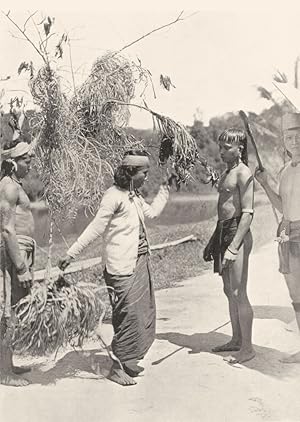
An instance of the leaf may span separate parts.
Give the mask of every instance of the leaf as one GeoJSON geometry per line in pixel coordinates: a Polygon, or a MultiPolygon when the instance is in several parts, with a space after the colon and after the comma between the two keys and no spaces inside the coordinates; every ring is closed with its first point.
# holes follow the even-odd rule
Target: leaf
{"type": "Polygon", "coordinates": [[[46,36],[48,36],[50,32],[50,29],[51,25],[49,23],[45,22],[44,25],[44,31],[46,36]]]}
{"type": "Polygon", "coordinates": [[[275,81],[279,83],[287,83],[288,81],[288,79],[285,73],[281,72],[278,70],[277,69],[276,74],[273,75],[274,82],[275,81]]]}
{"type": "Polygon", "coordinates": [[[29,66],[30,68],[30,78],[33,79],[34,75],[34,69],[33,62],[31,61],[29,66]]]}
{"type": "Polygon", "coordinates": [[[55,57],[60,58],[64,57],[63,56],[63,50],[60,44],[59,43],[56,47],[55,57]]]}
{"type": "Polygon", "coordinates": [[[18,70],[18,74],[20,75],[23,70],[27,71],[28,69],[29,71],[29,64],[27,62],[24,61],[19,65],[18,70]]]}
{"type": "Polygon", "coordinates": [[[259,92],[262,98],[264,98],[268,100],[272,100],[273,98],[271,92],[266,89],[263,87],[259,86],[257,89],[259,92]]]}
{"type": "Polygon", "coordinates": [[[170,77],[166,75],[167,76],[165,76],[161,74],[160,77],[160,83],[165,89],[169,91],[171,86],[174,88],[176,88],[172,83],[170,77]]]}
{"type": "Polygon", "coordinates": [[[63,56],[63,49],[62,45],[66,43],[68,41],[68,37],[67,34],[64,33],[61,38],[59,42],[56,47],[55,57],[62,58],[63,56]]]}

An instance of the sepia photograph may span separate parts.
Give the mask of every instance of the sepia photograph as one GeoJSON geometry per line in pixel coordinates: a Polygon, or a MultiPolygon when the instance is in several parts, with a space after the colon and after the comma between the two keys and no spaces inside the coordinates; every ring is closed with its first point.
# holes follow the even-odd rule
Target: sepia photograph
{"type": "Polygon", "coordinates": [[[295,0],[275,1],[197,0],[104,2],[28,1],[22,4],[1,3],[0,21],[0,422],[221,422],[300,421],[300,4],[295,0]]]}

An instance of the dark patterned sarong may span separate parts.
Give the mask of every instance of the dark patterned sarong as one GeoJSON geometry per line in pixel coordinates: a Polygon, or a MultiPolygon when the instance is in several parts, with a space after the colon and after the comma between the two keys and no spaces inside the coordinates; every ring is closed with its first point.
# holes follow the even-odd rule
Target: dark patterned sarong
{"type": "Polygon", "coordinates": [[[300,220],[295,221],[293,222],[285,220],[282,220],[278,227],[277,234],[277,239],[279,242],[278,248],[279,260],[279,270],[282,274],[286,274],[290,273],[290,254],[300,259],[300,220]]]}
{"type": "Polygon", "coordinates": [[[238,225],[241,217],[234,217],[227,220],[218,220],[216,228],[210,241],[210,249],[209,253],[213,259],[214,263],[214,272],[217,273],[222,274],[222,263],[224,256],[226,250],[231,243],[237,231],[238,225]]]}
{"type": "Polygon", "coordinates": [[[114,354],[119,358],[122,363],[133,360],[139,360],[143,358],[151,346],[155,338],[156,310],[155,303],[154,290],[150,274],[149,263],[149,254],[144,254],[138,257],[137,264],[134,273],[128,276],[116,275],[111,275],[104,269],[104,275],[106,284],[114,289],[113,293],[109,288],[110,298],[113,310],[112,315],[112,323],[114,330],[114,335],[112,343],[112,349],[114,354]]]}

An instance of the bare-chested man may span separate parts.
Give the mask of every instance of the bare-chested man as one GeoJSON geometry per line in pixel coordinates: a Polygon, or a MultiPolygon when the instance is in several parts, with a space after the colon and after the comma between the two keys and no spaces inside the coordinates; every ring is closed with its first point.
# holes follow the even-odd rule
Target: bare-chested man
{"type": "Polygon", "coordinates": [[[34,222],[30,207],[30,201],[22,186],[21,180],[28,172],[30,168],[31,158],[30,145],[24,142],[19,142],[14,146],[1,151],[0,209],[0,245],[1,257],[0,282],[0,384],[15,386],[25,386],[29,382],[21,375],[28,370],[13,366],[11,341],[14,325],[13,306],[23,297],[28,294],[32,281],[33,270],[34,242],[32,238],[34,229],[34,222]]]}
{"type": "Polygon", "coordinates": [[[203,256],[206,261],[214,260],[214,271],[219,273],[222,277],[224,286],[224,292],[228,299],[230,317],[232,328],[232,338],[229,343],[215,347],[212,351],[217,352],[237,351],[237,353],[225,359],[230,363],[243,363],[253,358],[255,354],[252,344],[252,332],[253,312],[247,294],[248,265],[249,257],[252,247],[252,236],[250,230],[253,214],[254,184],[251,172],[247,165],[247,139],[245,134],[242,130],[231,128],[223,132],[219,137],[219,146],[221,158],[227,165],[227,170],[221,175],[218,187],[219,194],[218,205],[218,221],[216,229],[205,250],[203,256]]]}
{"type": "MultiPolygon", "coordinates": [[[[275,192],[270,186],[269,181],[269,177],[266,171],[261,172],[257,168],[255,175],[267,194],[273,206],[281,212],[283,217],[278,229],[279,253],[280,272],[284,274],[285,280],[288,288],[295,314],[298,327],[300,331],[300,113],[289,113],[283,116],[282,124],[284,143],[287,152],[291,159],[284,168],[280,175],[279,188],[279,193],[275,192]]],[[[281,360],[286,363],[300,363],[300,352],[281,360]]]]}

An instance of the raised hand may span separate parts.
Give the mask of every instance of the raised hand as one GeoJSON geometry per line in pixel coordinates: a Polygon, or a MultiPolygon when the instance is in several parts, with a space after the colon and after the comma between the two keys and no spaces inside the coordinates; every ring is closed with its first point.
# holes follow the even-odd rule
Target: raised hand
{"type": "Polygon", "coordinates": [[[261,170],[258,165],[258,167],[256,167],[254,174],[256,180],[262,185],[267,184],[268,182],[268,174],[266,170],[261,170]]]}

